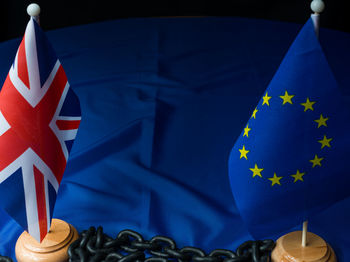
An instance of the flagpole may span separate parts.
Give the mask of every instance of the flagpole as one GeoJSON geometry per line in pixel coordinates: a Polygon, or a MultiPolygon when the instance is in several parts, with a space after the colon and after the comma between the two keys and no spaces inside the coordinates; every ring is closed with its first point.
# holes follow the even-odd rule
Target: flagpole
{"type": "Polygon", "coordinates": [[[33,3],[29,5],[28,4],[27,11],[28,15],[32,17],[39,25],[40,23],[40,19],[39,15],[41,11],[40,6],[38,4],[34,3],[33,3]]]}
{"type": "Polygon", "coordinates": [[[325,6],[324,2],[321,0],[313,0],[310,5],[311,9],[314,13],[311,16],[311,17],[313,21],[314,26],[317,37],[318,37],[319,33],[320,23],[320,13],[324,11],[325,6]]]}
{"type": "Polygon", "coordinates": [[[306,247],[307,243],[307,231],[308,221],[304,221],[303,223],[302,236],[302,247],[306,247]]]}
{"type": "MultiPolygon", "coordinates": [[[[320,13],[324,11],[325,6],[324,2],[321,0],[313,0],[310,5],[311,9],[314,13],[311,16],[313,22],[316,35],[319,37],[320,19],[320,13]]],[[[302,247],[306,247],[307,245],[307,233],[308,221],[304,221],[303,223],[302,230],[302,247]]]]}
{"type": "MultiPolygon", "coordinates": [[[[35,262],[39,261],[46,262],[68,262],[68,254],[67,252],[69,245],[79,238],[78,231],[70,224],[62,220],[49,217],[51,220],[46,222],[48,227],[50,224],[50,228],[46,235],[46,228],[41,229],[39,219],[37,223],[39,228],[33,231],[39,233],[40,241],[32,236],[25,230],[18,238],[15,247],[15,254],[18,262],[35,262]],[[45,234],[43,237],[41,233],[45,234]]],[[[40,5],[33,3],[27,7],[27,14],[39,24],[40,5]]],[[[30,29],[29,34],[35,34],[30,36],[36,38],[36,33],[43,34],[30,29]]],[[[32,26],[31,29],[36,26],[31,19],[28,24],[32,26]]],[[[48,46],[46,42],[43,46],[44,48],[48,46]]],[[[34,222],[33,228],[37,225],[34,222]]],[[[54,86],[49,88],[55,88],[54,86]]]]}
{"type": "MultiPolygon", "coordinates": [[[[292,261],[317,262],[336,262],[337,260],[335,253],[331,246],[319,236],[308,231],[308,222],[307,220],[303,222],[302,231],[295,231],[286,234],[277,239],[275,248],[271,254],[271,262],[292,261]]],[[[311,8],[314,13],[311,16],[315,33],[318,39],[320,24],[320,14],[324,9],[325,6],[322,0],[313,0],[311,3],[311,8]]]]}

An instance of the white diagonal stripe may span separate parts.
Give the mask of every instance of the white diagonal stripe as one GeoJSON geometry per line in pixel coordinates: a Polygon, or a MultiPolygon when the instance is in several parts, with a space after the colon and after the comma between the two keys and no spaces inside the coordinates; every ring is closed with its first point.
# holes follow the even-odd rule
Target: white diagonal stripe
{"type": "Polygon", "coordinates": [[[33,20],[31,19],[28,24],[26,29],[25,36],[25,51],[27,66],[29,80],[30,90],[32,93],[39,94],[40,92],[41,87],[40,78],[39,67],[37,54],[37,50],[35,33],[35,29],[33,20]]]}
{"type": "Polygon", "coordinates": [[[0,136],[4,134],[5,132],[11,128],[11,127],[3,115],[1,111],[0,112],[0,136]]]}
{"type": "Polygon", "coordinates": [[[42,87],[41,85],[40,78],[40,74],[38,62],[36,42],[35,33],[34,23],[31,19],[27,26],[24,41],[25,39],[25,51],[27,66],[29,81],[30,85],[28,88],[19,77],[18,74],[18,52],[17,50],[15,61],[15,66],[10,68],[9,77],[14,86],[18,91],[33,108],[39,103],[46,93],[53,81],[60,66],[59,60],[57,60],[51,72],[42,87]]]}
{"type": "Polygon", "coordinates": [[[66,160],[67,162],[69,153],[65,143],[65,141],[69,140],[73,140],[76,136],[78,129],[68,130],[60,130],[57,125],[56,122],[58,120],[81,120],[81,117],[65,117],[59,116],[62,107],[69,89],[70,87],[68,81],[61,96],[61,97],[55,113],[49,125],[50,127],[57,137],[61,145],[62,150],[64,154],[66,160]]]}

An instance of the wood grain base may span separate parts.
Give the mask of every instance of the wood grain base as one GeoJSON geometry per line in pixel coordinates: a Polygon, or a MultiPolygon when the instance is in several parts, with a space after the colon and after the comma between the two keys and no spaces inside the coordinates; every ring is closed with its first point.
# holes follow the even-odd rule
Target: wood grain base
{"type": "Polygon", "coordinates": [[[296,231],[287,234],[281,237],[277,240],[275,248],[271,254],[271,261],[274,262],[337,262],[336,257],[334,252],[332,248],[320,237],[310,232],[307,232],[307,244],[305,248],[301,246],[302,231],[296,231]]]}
{"type": "Polygon", "coordinates": [[[51,225],[50,231],[46,236],[41,243],[38,242],[33,238],[25,231],[21,234],[17,241],[15,249],[16,254],[16,258],[18,262],[64,262],[68,261],[68,257],[67,250],[69,246],[73,241],[77,239],[79,235],[77,231],[73,226],[69,224],[64,221],[57,219],[53,219],[51,225]]]}

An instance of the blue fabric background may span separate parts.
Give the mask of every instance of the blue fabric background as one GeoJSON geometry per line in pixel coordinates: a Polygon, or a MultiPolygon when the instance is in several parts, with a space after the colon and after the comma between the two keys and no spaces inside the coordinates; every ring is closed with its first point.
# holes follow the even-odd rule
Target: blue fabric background
{"type": "MultiPolygon", "coordinates": [[[[107,233],[113,236],[122,229],[129,228],[140,232],[147,238],[160,234],[173,237],[180,246],[195,245],[209,251],[215,248],[225,248],[234,249],[243,241],[251,238],[236,209],[228,179],[227,162],[230,150],[302,25],[241,18],[156,18],[152,19],[128,19],[68,28],[46,32],[65,70],[72,87],[80,98],[83,118],[58,195],[54,216],[72,223],[79,231],[93,225],[102,225],[107,233]]],[[[324,237],[334,248],[340,261],[350,261],[350,221],[350,199],[345,199],[322,213],[310,222],[310,230],[324,237]]],[[[350,34],[321,29],[320,40],[332,69],[346,99],[350,98],[350,34]]],[[[22,230],[12,219],[0,210],[0,254],[14,257],[14,243],[22,230]]],[[[0,43],[0,79],[3,84],[18,47],[19,39],[0,43]]]]}

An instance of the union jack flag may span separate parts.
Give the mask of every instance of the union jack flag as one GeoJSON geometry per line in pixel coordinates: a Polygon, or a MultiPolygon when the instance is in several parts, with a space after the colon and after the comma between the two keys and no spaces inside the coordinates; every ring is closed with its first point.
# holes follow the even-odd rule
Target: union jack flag
{"type": "Polygon", "coordinates": [[[0,93],[0,204],[32,237],[41,242],[49,230],[56,196],[64,171],[73,142],[76,136],[81,117],[80,107],[78,99],[70,87],[63,69],[44,33],[35,20],[31,19],[28,24],[22,41],[17,52],[15,59],[0,93]]]}

